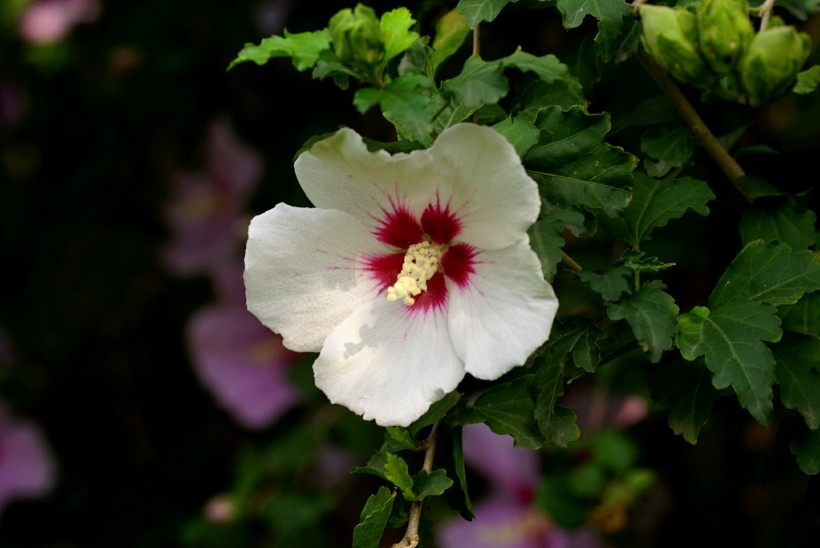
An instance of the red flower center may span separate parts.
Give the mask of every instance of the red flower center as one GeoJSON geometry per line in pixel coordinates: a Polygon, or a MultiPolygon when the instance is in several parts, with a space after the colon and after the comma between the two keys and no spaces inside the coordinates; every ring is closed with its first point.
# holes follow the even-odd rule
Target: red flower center
{"type": "Polygon", "coordinates": [[[384,216],[373,233],[379,241],[397,249],[396,252],[370,256],[367,261],[367,268],[378,285],[379,292],[387,295],[387,290],[395,285],[405,266],[405,260],[410,254],[407,250],[423,242],[429,242],[441,249],[442,254],[436,271],[426,282],[426,289],[416,296],[409,309],[424,310],[441,307],[445,304],[447,296],[446,276],[459,287],[468,286],[471,273],[475,272],[473,267],[476,251],[472,246],[454,241],[462,229],[460,220],[449,208],[449,203],[443,206],[438,200],[426,207],[419,220],[403,205],[394,205],[391,211],[384,210],[384,216]]]}

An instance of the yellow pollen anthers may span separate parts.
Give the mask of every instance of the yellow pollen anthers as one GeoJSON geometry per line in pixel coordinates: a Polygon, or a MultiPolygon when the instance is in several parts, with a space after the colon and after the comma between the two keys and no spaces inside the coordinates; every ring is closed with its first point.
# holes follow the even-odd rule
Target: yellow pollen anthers
{"type": "Polygon", "coordinates": [[[387,300],[392,301],[402,299],[405,305],[409,306],[415,303],[415,297],[427,289],[427,283],[436,272],[443,253],[442,247],[426,241],[411,245],[406,252],[402,269],[398,276],[395,284],[387,289],[387,300]]]}

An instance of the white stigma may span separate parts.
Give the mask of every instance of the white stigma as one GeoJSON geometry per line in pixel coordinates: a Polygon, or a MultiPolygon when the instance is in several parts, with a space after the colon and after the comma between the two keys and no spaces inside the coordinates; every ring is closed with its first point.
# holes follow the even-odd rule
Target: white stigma
{"type": "Polygon", "coordinates": [[[406,252],[402,269],[398,276],[395,284],[387,289],[387,300],[392,301],[402,299],[405,305],[409,306],[415,304],[415,297],[427,289],[427,283],[437,271],[443,252],[442,248],[427,241],[411,245],[406,252]]]}

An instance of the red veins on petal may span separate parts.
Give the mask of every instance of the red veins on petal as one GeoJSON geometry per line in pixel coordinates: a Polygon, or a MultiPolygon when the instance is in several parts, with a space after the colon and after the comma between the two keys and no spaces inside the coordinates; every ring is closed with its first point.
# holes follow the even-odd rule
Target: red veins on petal
{"type": "Polygon", "coordinates": [[[451,246],[443,255],[440,263],[447,277],[457,284],[460,287],[465,287],[469,282],[470,275],[475,272],[473,265],[476,253],[473,247],[467,244],[459,243],[451,246]]]}
{"type": "Polygon", "coordinates": [[[395,284],[398,276],[402,270],[404,259],[404,253],[393,253],[391,254],[381,255],[369,257],[367,260],[366,270],[371,273],[372,278],[379,284],[379,292],[386,292],[387,288],[395,284]]]}
{"type": "Polygon", "coordinates": [[[449,206],[442,207],[438,200],[437,203],[428,205],[421,217],[421,227],[423,231],[430,239],[434,244],[441,245],[451,242],[461,230],[461,225],[456,215],[449,210],[449,206]]]}
{"type": "Polygon", "coordinates": [[[422,229],[418,222],[410,212],[404,206],[397,206],[392,212],[384,211],[385,217],[379,220],[379,226],[375,229],[375,234],[378,240],[390,246],[402,249],[407,249],[412,245],[421,242],[423,238],[422,229]]]}
{"type": "Polygon", "coordinates": [[[405,307],[409,312],[413,313],[421,311],[435,310],[443,307],[446,301],[447,295],[447,289],[444,276],[441,272],[437,272],[431,279],[427,281],[427,290],[415,297],[415,303],[411,306],[405,307]]]}

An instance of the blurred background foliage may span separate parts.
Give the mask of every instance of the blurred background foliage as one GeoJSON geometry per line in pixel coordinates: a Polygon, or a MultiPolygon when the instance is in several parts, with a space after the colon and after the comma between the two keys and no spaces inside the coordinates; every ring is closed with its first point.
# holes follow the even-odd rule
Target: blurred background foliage
{"type": "MultiPolygon", "coordinates": [[[[55,464],[54,481],[46,494],[11,502],[0,517],[0,547],[78,546],[346,546],[365,499],[379,486],[372,477],[346,474],[348,466],[361,465],[383,440],[380,430],[324,402],[312,386],[309,356],[289,369],[291,380],[302,392],[302,402],[263,428],[242,428],[197,377],[185,333],[192,315],[215,300],[214,284],[204,275],[178,276],[161,260],[172,234],[166,214],[178,173],[202,171],[208,163],[207,135],[214,119],[229,119],[235,133],[264,159],[261,177],[244,206],[249,216],[283,201],[306,206],[292,171],[292,157],[310,137],[347,125],[375,139],[391,139],[390,127],[374,113],[360,117],[350,103],[353,90],[340,91],[329,81],[315,82],[282,59],[260,68],[249,64],[225,71],[243,44],[277,33],[316,30],[349,2],[265,0],[231,2],[131,0],[85,2],[63,31],[55,23],[45,36],[25,30],[21,22],[26,9],[43,0],[2,0],[0,7],[0,231],[3,280],[0,302],[0,398],[11,412],[39,426],[55,464]]],[[[720,400],[696,447],[670,432],[665,415],[654,413],[628,430],[635,463],[657,474],[657,485],[612,534],[609,542],[626,546],[685,546],[705,542],[753,546],[787,546],[819,539],[820,501],[818,478],[800,474],[787,450],[772,451],[775,428],[762,428],[731,400],[720,400]]],[[[741,107],[708,106],[702,114],[718,134],[748,122],[747,144],[779,149],[775,175],[764,160],[749,170],[776,177],[784,190],[801,190],[817,181],[816,161],[820,140],[820,104],[817,94],[801,98],[789,96],[752,115],[741,107]]],[[[698,304],[731,258],[739,240],[735,231],[742,204],[726,185],[713,184],[719,210],[702,222],[672,226],[652,243],[663,245],[685,241],[681,234],[710,234],[709,247],[688,247],[679,277],[670,273],[671,294],[689,296],[693,302],[678,302],[682,309],[698,304]]],[[[518,44],[534,54],[570,52],[590,24],[565,35],[557,15],[510,8],[484,30],[484,58],[510,54],[518,44]]],[[[637,138],[617,122],[637,104],[637,96],[656,94],[650,80],[633,61],[619,67],[603,67],[604,80],[591,91],[590,111],[614,113],[613,143],[637,148],[637,138]]],[[[583,450],[545,455],[544,477],[553,494],[563,473],[588,457],[583,450]]],[[[626,367],[598,376],[607,393],[646,393],[646,388],[626,367]]],[[[424,1],[407,5],[428,26],[448,2],[424,1]]],[[[716,170],[704,160],[702,180],[720,180],[716,170]]],[[[802,24],[817,43],[819,19],[802,24]]],[[[403,3],[380,1],[371,4],[380,12],[403,3]]],[[[556,506],[541,493],[539,503],[545,510],[556,506]]],[[[595,264],[580,248],[574,255],[595,264]]],[[[476,474],[477,496],[484,481],[476,474]]],[[[444,520],[444,508],[430,513],[444,520]]],[[[4,450],[0,443],[0,477],[4,450]]]]}

